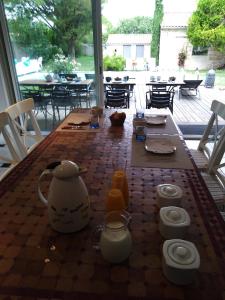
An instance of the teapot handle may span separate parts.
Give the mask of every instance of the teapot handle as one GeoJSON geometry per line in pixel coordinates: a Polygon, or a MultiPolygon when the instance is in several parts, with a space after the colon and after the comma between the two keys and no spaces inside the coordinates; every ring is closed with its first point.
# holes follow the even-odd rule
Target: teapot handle
{"type": "Polygon", "coordinates": [[[47,169],[43,171],[38,180],[38,194],[41,201],[46,205],[48,205],[48,201],[47,200],[42,193],[40,187],[40,183],[43,176],[50,174],[52,174],[52,170],[48,169],[47,169]]]}

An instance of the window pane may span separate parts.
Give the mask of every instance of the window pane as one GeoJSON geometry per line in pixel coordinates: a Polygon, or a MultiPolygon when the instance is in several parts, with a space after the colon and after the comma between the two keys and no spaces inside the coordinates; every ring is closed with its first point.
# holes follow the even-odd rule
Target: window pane
{"type": "Polygon", "coordinates": [[[192,51],[192,55],[207,55],[208,53],[208,47],[203,47],[197,46],[199,47],[194,46],[192,51]]]}
{"type": "Polygon", "coordinates": [[[143,58],[144,56],[144,45],[137,45],[136,48],[136,57],[139,58],[143,58]]]}
{"type": "Polygon", "coordinates": [[[124,45],[123,48],[123,54],[124,58],[131,58],[131,46],[129,45],[124,45]]]}
{"type": "Polygon", "coordinates": [[[12,46],[14,54],[14,63],[15,65],[22,98],[33,97],[35,104],[36,116],[41,129],[49,131],[59,122],[75,107],[89,107],[96,106],[95,80],[92,16],[92,9],[91,0],[83,1],[79,2],[75,1],[69,1],[74,7],[61,6],[60,1],[53,0],[47,10],[47,0],[40,1],[40,5],[37,5],[38,1],[33,1],[35,6],[35,11],[29,4],[25,5],[19,5],[23,1],[4,0],[4,7],[12,46]],[[53,105],[54,101],[57,103],[56,89],[65,90],[65,100],[68,93],[69,95],[63,103],[53,105]],[[83,84],[86,92],[81,94],[81,89],[83,92],[83,84]],[[80,13],[85,17],[80,20],[80,13]],[[65,28],[67,28],[67,34],[65,34],[65,28]],[[85,35],[78,33],[85,32],[85,35]]]}

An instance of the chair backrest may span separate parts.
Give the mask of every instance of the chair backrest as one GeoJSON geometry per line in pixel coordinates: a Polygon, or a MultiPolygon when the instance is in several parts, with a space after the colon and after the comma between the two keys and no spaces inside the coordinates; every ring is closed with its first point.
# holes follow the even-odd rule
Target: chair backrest
{"type": "Polygon", "coordinates": [[[28,98],[10,106],[5,110],[8,113],[12,120],[14,125],[16,128],[27,153],[31,151],[43,138],[40,129],[33,112],[34,106],[34,101],[32,98],[28,98]],[[28,126],[31,126],[34,133],[31,133],[31,130],[29,130],[28,126]],[[34,141],[31,146],[31,142],[30,139],[34,140],[34,141]]]}
{"type": "Polygon", "coordinates": [[[6,112],[0,112],[0,133],[1,133],[8,148],[11,158],[7,156],[2,155],[1,154],[0,159],[8,163],[14,164],[17,163],[23,159],[26,155],[26,153],[23,145],[16,129],[8,113],[6,112]]]}
{"type": "Polygon", "coordinates": [[[185,85],[180,88],[184,88],[197,89],[199,87],[203,80],[184,80],[185,85]]]}
{"type": "Polygon", "coordinates": [[[91,79],[95,80],[95,74],[85,74],[85,78],[86,80],[91,79]]]}
{"type": "Polygon", "coordinates": [[[174,92],[172,91],[150,91],[146,93],[146,101],[149,103],[147,104],[150,109],[150,107],[157,108],[166,108],[168,107],[171,111],[173,114],[173,102],[174,92]],[[148,98],[148,94],[150,98],[149,100],[148,98]]]}
{"type": "Polygon", "coordinates": [[[128,103],[129,99],[128,100],[129,95],[128,95],[126,90],[110,90],[106,91],[106,101],[105,106],[112,107],[123,107],[127,108],[128,107],[128,103]]]}
{"type": "Polygon", "coordinates": [[[212,114],[198,146],[198,150],[203,151],[209,160],[208,165],[208,172],[217,174],[217,171],[222,167],[223,163],[221,164],[225,151],[225,126],[219,126],[219,122],[218,118],[225,120],[225,104],[215,100],[212,103],[211,108],[212,114]]]}

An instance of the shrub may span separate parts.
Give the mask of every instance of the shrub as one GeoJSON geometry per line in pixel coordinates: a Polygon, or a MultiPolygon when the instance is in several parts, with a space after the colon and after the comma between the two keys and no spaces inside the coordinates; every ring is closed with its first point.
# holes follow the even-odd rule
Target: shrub
{"type": "Polygon", "coordinates": [[[126,63],[126,61],[122,56],[114,55],[112,56],[105,56],[103,60],[104,70],[107,71],[123,71],[125,67],[126,63]]]}
{"type": "Polygon", "coordinates": [[[72,73],[72,72],[75,68],[75,64],[70,57],[66,57],[62,54],[56,54],[53,59],[54,60],[50,60],[46,67],[46,69],[50,72],[55,73],[53,74],[66,73],[72,73]]]}

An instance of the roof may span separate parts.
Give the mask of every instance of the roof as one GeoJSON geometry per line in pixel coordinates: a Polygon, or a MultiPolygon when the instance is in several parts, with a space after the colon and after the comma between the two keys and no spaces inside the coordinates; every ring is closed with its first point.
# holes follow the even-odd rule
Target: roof
{"type": "Polygon", "coordinates": [[[123,45],[128,44],[126,45],[133,44],[149,44],[151,41],[151,34],[109,34],[107,42],[107,45],[112,45],[121,44],[123,45]]]}
{"type": "Polygon", "coordinates": [[[178,12],[174,13],[168,13],[164,14],[163,20],[161,25],[161,29],[166,28],[186,28],[188,24],[188,21],[191,15],[192,15],[191,13],[183,12],[178,12]]]}

